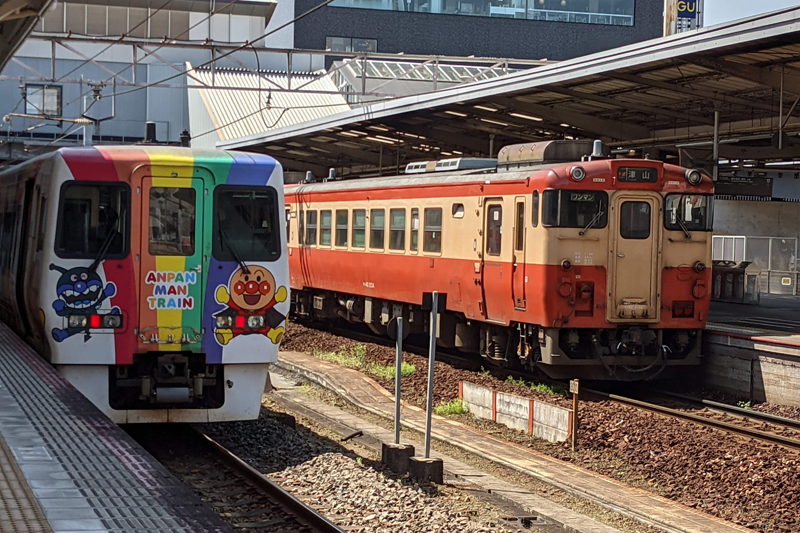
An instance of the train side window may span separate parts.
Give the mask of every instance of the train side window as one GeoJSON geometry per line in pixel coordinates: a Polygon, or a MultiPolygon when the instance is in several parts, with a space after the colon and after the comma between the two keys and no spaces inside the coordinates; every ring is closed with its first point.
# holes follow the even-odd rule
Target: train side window
{"type": "Polygon", "coordinates": [[[291,209],[286,207],[285,212],[286,236],[287,243],[289,242],[290,238],[290,229],[291,213],[291,209]]]}
{"type": "Polygon", "coordinates": [[[154,256],[193,256],[195,249],[195,228],[196,192],[193,188],[153,187],[150,191],[149,232],[149,239],[148,252],[154,256]]]}
{"type": "Polygon", "coordinates": [[[411,210],[411,220],[410,251],[414,252],[418,252],[419,228],[419,211],[416,207],[411,210]]]}
{"type": "Polygon", "coordinates": [[[370,226],[371,230],[370,239],[370,248],[379,249],[384,249],[385,229],[385,209],[374,209],[370,211],[370,226]]]}
{"type": "Polygon", "coordinates": [[[524,248],[525,212],[525,207],[524,202],[518,202],[516,206],[517,207],[516,236],[515,251],[522,251],[524,248]]]}
{"type": "Polygon", "coordinates": [[[317,243],[317,210],[306,211],[306,227],[305,244],[308,246],[315,246],[317,243]]]}
{"type": "Polygon", "coordinates": [[[331,210],[322,210],[320,213],[320,240],[319,242],[320,246],[331,246],[332,219],[332,214],[331,210]]]}
{"type": "MultiPolygon", "coordinates": [[[[129,236],[129,217],[130,195],[126,184],[84,184],[73,182],[67,182],[62,187],[57,224],[55,252],[60,258],[93,259],[99,254],[105,243],[109,241],[104,255],[105,259],[121,259],[127,256],[129,236]]],[[[14,227],[9,225],[12,221],[5,219],[3,223],[3,235],[14,227]]]]}
{"type": "Polygon", "coordinates": [[[465,213],[465,209],[463,204],[461,203],[456,203],[458,204],[453,204],[452,209],[452,214],[453,218],[455,218],[459,219],[464,218],[465,213]]]}
{"type": "Polygon", "coordinates": [[[488,215],[487,226],[487,243],[486,254],[493,256],[501,256],[502,236],[502,206],[498,205],[494,205],[489,207],[487,215],[488,215]]]}
{"type": "Polygon", "coordinates": [[[442,208],[427,208],[424,212],[425,220],[423,250],[426,252],[441,253],[442,239],[441,235],[442,229],[442,208]]]}
{"type": "Polygon", "coordinates": [[[352,244],[354,248],[366,248],[366,209],[353,209],[353,215],[352,244]]]}
{"type": "Polygon", "coordinates": [[[641,202],[630,201],[622,203],[620,210],[620,236],[625,239],[643,240],[649,238],[651,233],[651,208],[649,202],[641,202]]]}
{"type": "Polygon", "coordinates": [[[539,204],[540,198],[539,191],[534,191],[533,195],[532,210],[532,226],[537,228],[539,221],[539,204]]]}
{"type": "Polygon", "coordinates": [[[349,228],[349,212],[346,210],[336,210],[336,247],[347,247],[347,240],[349,228]]]}
{"type": "Polygon", "coordinates": [[[405,209],[390,209],[390,237],[389,248],[392,250],[405,250],[406,213],[405,209]]]}

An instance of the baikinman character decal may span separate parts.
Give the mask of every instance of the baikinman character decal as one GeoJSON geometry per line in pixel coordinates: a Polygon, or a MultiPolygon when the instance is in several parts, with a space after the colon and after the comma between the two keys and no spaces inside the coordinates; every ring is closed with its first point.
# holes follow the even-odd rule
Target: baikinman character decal
{"type": "MultiPolygon", "coordinates": [[[[57,299],[51,304],[58,316],[67,318],[64,329],[56,328],[52,329],[52,336],[57,342],[61,342],[78,333],[84,333],[84,341],[88,341],[91,337],[89,316],[104,314],[99,312],[102,303],[116,294],[116,286],[110,282],[104,286],[101,278],[96,272],[85,267],[77,267],[68,269],[52,264],[48,267],[61,273],[56,288],[57,299]],[[77,327],[69,327],[69,316],[87,316],[85,326],[77,327]]],[[[107,314],[120,314],[119,308],[113,307],[107,314]]]]}

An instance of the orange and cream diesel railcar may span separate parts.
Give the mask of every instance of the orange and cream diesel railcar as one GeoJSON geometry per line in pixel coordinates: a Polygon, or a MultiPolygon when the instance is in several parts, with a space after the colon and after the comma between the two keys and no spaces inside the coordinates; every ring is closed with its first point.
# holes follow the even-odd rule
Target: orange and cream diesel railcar
{"type": "Polygon", "coordinates": [[[669,376],[700,363],[701,336],[709,308],[713,182],[698,171],[649,160],[611,159],[600,142],[558,141],[506,147],[499,153],[497,168],[289,185],[285,188],[293,310],[300,316],[364,323],[380,334],[394,316],[404,316],[406,333],[426,333],[429,314],[423,310],[424,296],[433,291],[446,295],[446,309],[442,314],[438,334],[438,345],[475,353],[496,364],[536,367],[555,378],[635,380],[669,376]]]}

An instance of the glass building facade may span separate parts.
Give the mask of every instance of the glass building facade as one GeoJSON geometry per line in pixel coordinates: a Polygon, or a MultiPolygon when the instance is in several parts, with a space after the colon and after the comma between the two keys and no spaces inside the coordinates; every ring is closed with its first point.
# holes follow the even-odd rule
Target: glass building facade
{"type": "Polygon", "coordinates": [[[634,26],[634,8],[635,0],[334,0],[331,5],[337,7],[384,10],[393,11],[493,17],[546,21],[627,26],[634,26]]]}

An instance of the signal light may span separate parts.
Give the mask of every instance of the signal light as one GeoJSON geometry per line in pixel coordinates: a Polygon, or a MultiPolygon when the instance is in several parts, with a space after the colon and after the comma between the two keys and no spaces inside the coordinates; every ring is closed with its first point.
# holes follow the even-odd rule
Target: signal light
{"type": "Polygon", "coordinates": [[[229,316],[216,316],[216,326],[220,329],[229,328],[233,326],[233,317],[229,316]]]}
{"type": "Polygon", "coordinates": [[[85,315],[70,315],[68,319],[68,327],[73,328],[84,328],[88,326],[88,317],[85,315]]]}

